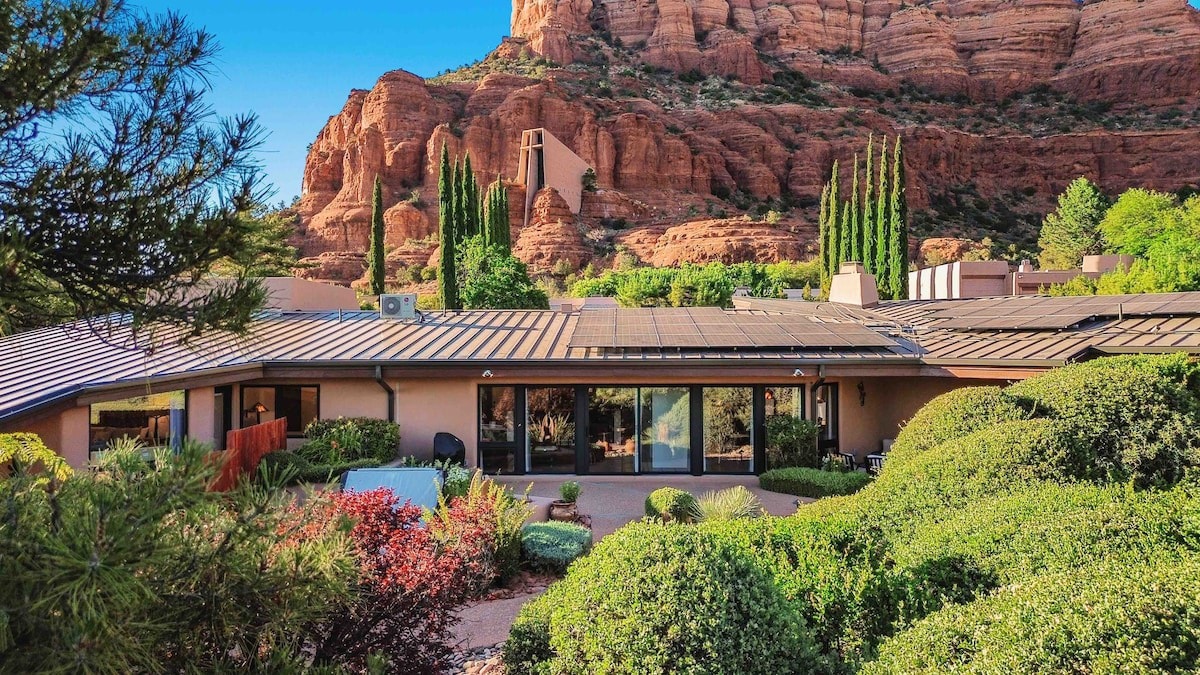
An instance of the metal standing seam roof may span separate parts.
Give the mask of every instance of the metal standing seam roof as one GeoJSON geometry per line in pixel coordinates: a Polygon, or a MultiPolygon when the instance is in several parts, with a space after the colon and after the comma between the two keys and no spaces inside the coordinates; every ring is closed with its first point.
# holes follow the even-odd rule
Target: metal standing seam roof
{"type": "MultiPolygon", "coordinates": [[[[692,361],[697,360],[724,362],[815,360],[876,363],[912,361],[916,356],[909,347],[880,338],[871,347],[804,350],[795,346],[765,349],[748,344],[739,349],[721,347],[617,349],[570,346],[581,312],[480,310],[454,313],[431,313],[419,324],[382,319],[371,311],[265,312],[254,323],[247,337],[216,333],[179,345],[179,331],[167,330],[136,345],[127,327],[115,319],[105,337],[98,336],[82,322],[0,338],[0,419],[98,387],[137,384],[157,378],[189,375],[262,365],[354,365],[589,362],[620,363],[692,361]]],[[[769,315],[794,322],[794,317],[760,311],[730,312],[734,317],[752,317],[769,326],[769,315]]],[[[844,324],[848,330],[861,331],[861,326],[844,324]]]]}

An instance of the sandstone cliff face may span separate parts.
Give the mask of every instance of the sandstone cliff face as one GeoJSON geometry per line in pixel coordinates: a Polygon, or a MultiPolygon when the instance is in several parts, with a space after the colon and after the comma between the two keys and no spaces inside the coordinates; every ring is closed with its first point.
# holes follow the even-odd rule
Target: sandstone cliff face
{"type": "Polygon", "coordinates": [[[732,75],[747,83],[759,82],[770,73],[759,53],[819,78],[830,76],[818,55],[834,53],[861,54],[879,70],[938,90],[996,97],[1046,81],[1078,95],[1127,100],[1194,95],[1200,83],[1200,21],[1184,0],[1098,0],[1084,4],[1071,0],[928,0],[911,4],[895,0],[610,0],[594,6],[582,0],[514,0],[512,36],[529,39],[532,50],[562,64],[589,58],[572,39],[604,32],[636,50],[644,62],[681,71],[696,69],[707,74],[732,75]]]}
{"type": "MultiPolygon", "coordinates": [[[[444,143],[455,156],[469,151],[480,183],[516,176],[522,130],[545,126],[595,169],[600,190],[585,193],[581,215],[545,217],[555,209],[549,196],[537,195],[541,216],[523,230],[524,194],[518,185],[509,189],[514,243],[519,255],[538,271],[565,259],[575,267],[620,245],[653,264],[799,255],[814,244],[815,205],[831,163],[862,149],[869,134],[905,140],[910,207],[921,212],[947,192],[968,189],[981,203],[1020,194],[1031,212],[1050,208],[1053,195],[1078,175],[1087,175],[1112,193],[1137,185],[1169,190],[1200,183],[1200,122],[1141,130],[1125,121],[1052,123],[1040,131],[963,125],[962,115],[999,120],[1015,111],[895,95],[903,79],[944,95],[997,96],[1036,84],[1050,85],[1130,111],[1161,98],[1185,112],[1200,105],[1200,15],[1180,0],[1099,0],[1079,7],[1073,0],[938,0],[911,7],[893,0],[610,0],[595,7],[590,0],[515,0],[513,35],[490,59],[501,65],[474,77],[427,82],[403,71],[387,72],[370,91],[356,90],[313,142],[304,174],[299,242],[319,266],[307,275],[348,281],[358,277],[369,237],[370,195],[376,174],[385,184],[387,244],[401,265],[433,256],[437,220],[437,160],[444,143]],[[813,99],[754,100],[753,93],[773,87],[726,83],[681,86],[675,75],[644,74],[637,61],[678,69],[728,73],[753,84],[786,65],[814,77],[813,99]],[[596,49],[611,63],[548,70],[534,78],[503,70],[532,51],[562,62],[599,59],[596,49]],[[760,217],[770,207],[786,212],[781,228],[724,220],[752,210],[760,217]],[[619,38],[624,49],[602,45],[599,34],[619,38]],[[893,92],[871,100],[852,88],[893,92]]],[[[1060,104],[1053,103],[1028,113],[1035,119],[1056,116],[1060,104]]]]}

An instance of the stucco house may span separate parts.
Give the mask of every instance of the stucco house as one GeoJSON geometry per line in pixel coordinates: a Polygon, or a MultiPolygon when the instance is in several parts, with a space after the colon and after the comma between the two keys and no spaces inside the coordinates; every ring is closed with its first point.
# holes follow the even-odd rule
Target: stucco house
{"type": "Polygon", "coordinates": [[[821,447],[862,455],[880,450],[924,403],[958,387],[1012,382],[1070,362],[1116,353],[1200,352],[1200,293],[1078,298],[1012,297],[878,303],[873,279],[851,263],[836,278],[830,303],[737,297],[732,308],[618,308],[565,304],[554,310],[432,312],[410,321],[381,318],[378,312],[360,311],[352,292],[298,280],[270,280],[277,300],[257,318],[247,338],[214,334],[180,345],[172,334],[133,336],[119,326],[103,339],[79,323],[0,338],[0,432],[33,431],[77,467],[115,436],[135,436],[156,444],[187,435],[221,448],[227,430],[283,417],[297,444],[308,421],[341,416],[372,416],[400,423],[402,453],[428,457],[435,432],[450,432],[465,441],[468,464],[507,474],[761,473],[769,442],[766,420],[778,414],[808,419],[819,425],[821,447]]]}

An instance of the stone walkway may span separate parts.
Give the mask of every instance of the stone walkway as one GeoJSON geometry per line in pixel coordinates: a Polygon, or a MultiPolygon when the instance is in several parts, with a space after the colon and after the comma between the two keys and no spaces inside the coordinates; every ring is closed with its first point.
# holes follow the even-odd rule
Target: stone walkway
{"type": "MultiPolygon", "coordinates": [[[[649,493],[663,486],[677,487],[698,496],[705,492],[725,489],[738,485],[745,486],[757,495],[768,512],[774,515],[790,515],[796,511],[797,497],[761,490],[756,476],[607,476],[599,477],[553,476],[527,476],[523,477],[498,477],[494,479],[513,487],[514,491],[520,493],[532,483],[531,496],[557,498],[559,485],[566,480],[579,480],[582,490],[578,501],[579,513],[589,515],[596,541],[628,523],[644,517],[644,502],[649,493]]],[[[463,609],[460,613],[461,623],[456,627],[454,642],[466,650],[494,645],[505,640],[509,629],[521,606],[541,593],[536,592],[505,599],[480,603],[463,609]]]]}

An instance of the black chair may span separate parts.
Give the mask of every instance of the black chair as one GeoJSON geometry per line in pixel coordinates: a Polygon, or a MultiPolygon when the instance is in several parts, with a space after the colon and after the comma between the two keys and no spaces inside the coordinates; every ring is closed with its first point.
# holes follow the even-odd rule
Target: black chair
{"type": "Polygon", "coordinates": [[[868,455],[866,458],[866,465],[867,471],[873,475],[877,475],[881,472],[885,459],[884,455],[868,455]]]}
{"type": "Polygon", "coordinates": [[[846,452],[838,452],[831,456],[831,460],[841,464],[849,471],[854,471],[856,468],[856,460],[854,455],[846,452]]]}
{"type": "Polygon", "coordinates": [[[460,465],[465,466],[465,445],[462,440],[450,433],[446,432],[439,432],[435,434],[434,443],[434,459],[437,461],[449,460],[460,465]]]}

